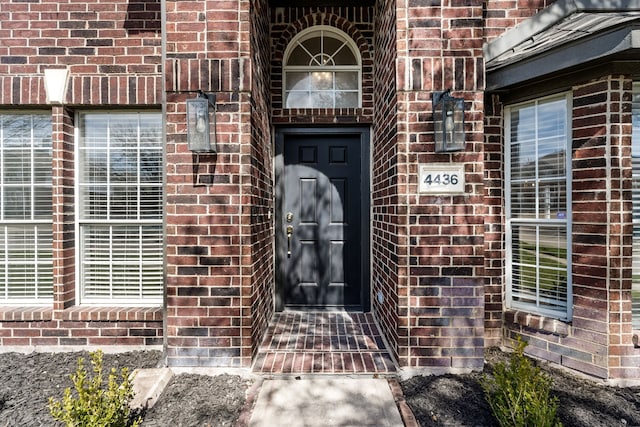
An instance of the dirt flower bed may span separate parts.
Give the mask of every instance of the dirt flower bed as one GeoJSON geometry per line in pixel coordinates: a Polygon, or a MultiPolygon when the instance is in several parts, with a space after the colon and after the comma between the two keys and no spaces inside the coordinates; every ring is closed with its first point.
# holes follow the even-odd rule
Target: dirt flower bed
{"type": "MultiPolygon", "coordinates": [[[[89,360],[88,353],[34,353],[25,355],[13,353],[0,354],[0,427],[56,426],[47,409],[48,396],[60,398],[65,388],[71,385],[69,377],[76,369],[78,356],[89,360]]],[[[221,375],[213,377],[183,374],[175,376],[154,408],[145,414],[143,426],[199,427],[204,426],[235,426],[243,406],[250,381],[237,376],[221,375]]],[[[479,384],[482,372],[463,375],[417,376],[401,383],[405,397],[421,426],[496,426],[479,384]]],[[[553,378],[553,390],[560,400],[559,416],[564,426],[640,426],[640,387],[620,388],[607,386],[543,365],[543,369],[553,378]]],[[[105,369],[127,367],[131,369],[156,367],[161,357],[160,352],[130,352],[118,354],[104,354],[105,369]]],[[[508,357],[504,353],[494,349],[487,351],[485,372],[490,372],[493,364],[508,357]]]]}
{"type": "MultiPolygon", "coordinates": [[[[490,349],[485,352],[485,372],[460,375],[428,376],[417,376],[401,383],[405,398],[421,426],[497,426],[485,399],[479,381],[484,373],[490,373],[492,368],[498,361],[507,362],[508,355],[496,349],[490,349]]],[[[640,426],[640,387],[617,388],[570,374],[542,363],[541,369],[553,379],[553,394],[559,398],[558,416],[565,427],[587,427],[640,426]]]]}
{"type": "MultiPolygon", "coordinates": [[[[34,353],[28,354],[6,353],[0,354],[0,426],[4,427],[31,426],[52,426],[56,425],[50,414],[47,406],[49,397],[60,399],[63,395],[64,389],[72,386],[70,375],[76,372],[78,357],[84,357],[85,363],[89,366],[89,352],[75,352],[73,353],[34,353]]],[[[118,370],[123,367],[127,367],[131,369],[156,367],[162,353],[157,352],[134,352],[119,354],[104,354],[104,371],[110,370],[113,366],[118,370]]]]}
{"type": "MultiPolygon", "coordinates": [[[[76,371],[78,358],[82,356],[89,367],[89,352],[77,352],[75,353],[36,353],[26,354],[8,353],[0,354],[0,427],[52,426],[61,425],[53,420],[47,407],[49,397],[60,399],[63,395],[64,389],[73,385],[68,377],[76,371]]],[[[159,403],[145,414],[143,426],[181,427],[194,426],[234,426],[245,401],[245,396],[249,383],[238,376],[222,375],[214,377],[191,375],[177,375],[167,387],[159,403]]],[[[119,369],[126,366],[131,370],[138,368],[150,368],[157,367],[162,353],[155,351],[104,354],[104,372],[108,372],[112,367],[119,369]]]]}
{"type": "Polygon", "coordinates": [[[198,426],[221,426],[231,427],[235,425],[245,402],[246,391],[251,384],[245,379],[232,375],[206,376],[190,374],[176,375],[164,392],[159,401],[144,417],[143,427],[160,427],[173,426],[177,427],[198,426]]]}

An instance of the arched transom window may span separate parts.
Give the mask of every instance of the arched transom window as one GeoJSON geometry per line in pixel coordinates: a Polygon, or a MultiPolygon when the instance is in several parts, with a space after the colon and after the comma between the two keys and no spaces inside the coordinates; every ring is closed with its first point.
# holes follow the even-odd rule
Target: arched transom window
{"type": "Polygon", "coordinates": [[[284,108],[350,108],[361,107],[361,62],[359,53],[353,40],[344,33],[332,27],[324,26],[316,26],[300,33],[291,42],[285,52],[283,69],[284,73],[284,108]]]}

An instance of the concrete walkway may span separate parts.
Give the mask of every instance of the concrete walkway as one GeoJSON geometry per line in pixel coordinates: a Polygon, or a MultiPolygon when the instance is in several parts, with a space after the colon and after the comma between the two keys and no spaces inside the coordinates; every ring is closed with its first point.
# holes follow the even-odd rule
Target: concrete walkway
{"type": "MultiPolygon", "coordinates": [[[[238,421],[237,427],[338,427],[361,427],[365,426],[388,427],[417,427],[418,425],[413,414],[404,400],[401,388],[397,380],[392,378],[384,379],[342,375],[340,376],[315,376],[278,379],[265,379],[257,377],[247,396],[247,401],[238,421]]],[[[134,372],[133,384],[136,395],[130,405],[134,408],[145,406],[151,408],[157,401],[175,373],[169,367],[156,369],[139,369],[134,372]]],[[[204,375],[214,375],[220,372],[198,372],[204,375]]]]}
{"type": "Polygon", "coordinates": [[[249,427],[272,427],[276,426],[301,427],[367,426],[386,427],[400,427],[404,425],[388,381],[384,379],[332,377],[328,378],[312,378],[305,379],[266,379],[262,384],[249,423],[249,427]]]}

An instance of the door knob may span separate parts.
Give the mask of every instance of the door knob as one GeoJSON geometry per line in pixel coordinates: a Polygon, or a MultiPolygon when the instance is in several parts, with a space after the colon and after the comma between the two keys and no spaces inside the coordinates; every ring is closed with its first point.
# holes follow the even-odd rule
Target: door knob
{"type": "Polygon", "coordinates": [[[287,257],[290,258],[291,256],[291,240],[293,232],[293,227],[292,225],[288,225],[286,230],[287,236],[287,257]]]}

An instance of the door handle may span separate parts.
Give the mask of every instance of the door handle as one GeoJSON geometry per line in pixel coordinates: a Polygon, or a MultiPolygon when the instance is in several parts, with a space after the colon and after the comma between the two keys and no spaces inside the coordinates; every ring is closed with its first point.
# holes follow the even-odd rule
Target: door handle
{"type": "Polygon", "coordinates": [[[293,226],[289,225],[286,230],[287,234],[287,257],[290,258],[291,256],[291,240],[293,232],[293,226]]]}

